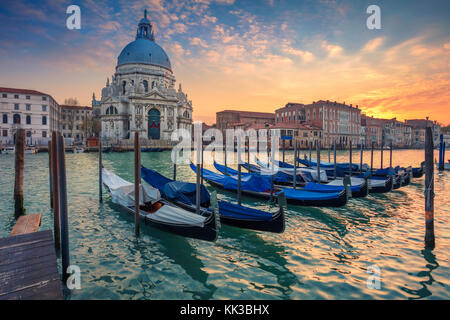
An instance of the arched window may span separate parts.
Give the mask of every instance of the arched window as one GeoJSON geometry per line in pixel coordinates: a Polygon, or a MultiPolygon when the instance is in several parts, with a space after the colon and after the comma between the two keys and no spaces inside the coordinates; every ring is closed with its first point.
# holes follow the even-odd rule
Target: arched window
{"type": "Polygon", "coordinates": [[[154,81],[152,81],[152,87],[151,85],[152,90],[156,85],[156,82],[154,81]]]}
{"type": "Polygon", "coordinates": [[[3,123],[6,124],[8,123],[8,118],[7,114],[3,114],[3,123]]]}
{"type": "Polygon", "coordinates": [[[122,93],[125,94],[126,92],[126,81],[123,81],[122,84],[122,93]]]}
{"type": "Polygon", "coordinates": [[[146,80],[144,80],[143,83],[145,91],[146,92],[148,92],[148,81],[146,80]]]}
{"type": "Polygon", "coordinates": [[[183,113],[183,117],[188,118],[189,118],[189,113],[190,112],[186,111],[183,113]]]}
{"type": "Polygon", "coordinates": [[[47,125],[47,118],[44,114],[44,116],[42,116],[42,125],[47,125]]]}
{"type": "Polygon", "coordinates": [[[31,124],[31,117],[32,116],[28,115],[26,117],[26,123],[27,125],[31,124]]]}
{"type": "Polygon", "coordinates": [[[13,119],[13,123],[16,124],[20,124],[21,122],[21,116],[18,114],[14,114],[13,119]]]}
{"type": "Polygon", "coordinates": [[[117,115],[118,113],[118,111],[116,107],[112,106],[111,106],[106,110],[106,114],[109,115],[117,115]]]}

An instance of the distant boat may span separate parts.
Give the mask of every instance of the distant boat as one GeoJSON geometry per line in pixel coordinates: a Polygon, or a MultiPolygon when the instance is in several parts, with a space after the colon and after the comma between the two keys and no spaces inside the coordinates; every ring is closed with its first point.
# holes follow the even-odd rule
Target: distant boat
{"type": "Polygon", "coordinates": [[[4,154],[14,154],[15,152],[15,147],[7,147],[3,149],[1,153],[4,154]]]}
{"type": "Polygon", "coordinates": [[[73,149],[73,153],[84,153],[84,151],[85,151],[83,147],[76,147],[73,149]]]}
{"type": "Polygon", "coordinates": [[[37,152],[37,148],[33,146],[28,146],[27,148],[26,146],[24,153],[27,154],[36,154],[37,152]]]}
{"type": "MultiPolygon", "coordinates": [[[[162,230],[183,236],[208,241],[216,241],[218,234],[218,227],[216,217],[213,211],[202,211],[200,215],[190,212],[180,207],[176,206],[161,198],[159,190],[148,185],[140,184],[140,207],[139,213],[142,221],[162,230]]],[[[104,185],[112,197],[112,201],[131,214],[135,214],[134,184],[127,181],[107,170],[103,167],[102,172],[102,179],[104,185]]]]}

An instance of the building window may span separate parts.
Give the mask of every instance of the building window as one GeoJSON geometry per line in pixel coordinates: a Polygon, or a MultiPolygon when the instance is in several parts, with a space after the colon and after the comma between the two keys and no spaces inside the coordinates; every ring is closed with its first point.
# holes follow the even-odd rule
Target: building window
{"type": "Polygon", "coordinates": [[[8,130],[3,130],[2,135],[3,133],[3,137],[7,137],[8,135],[8,130]]]}
{"type": "Polygon", "coordinates": [[[122,94],[125,94],[126,92],[126,81],[123,81],[122,84],[122,94]]]}
{"type": "Polygon", "coordinates": [[[3,98],[7,98],[7,94],[5,93],[3,93],[2,96],[3,98]]]}
{"type": "Polygon", "coordinates": [[[29,111],[31,110],[31,105],[29,104],[26,105],[26,110],[29,111]]]}
{"type": "Polygon", "coordinates": [[[13,119],[13,123],[16,124],[20,124],[21,122],[21,118],[19,114],[14,114],[13,119]]]}
{"type": "Polygon", "coordinates": [[[31,131],[27,131],[26,134],[27,137],[31,137],[31,131]]]}
{"type": "Polygon", "coordinates": [[[45,138],[47,137],[47,131],[42,131],[42,137],[45,138]]]}
{"type": "Polygon", "coordinates": [[[64,125],[62,127],[64,131],[66,128],[66,126],[64,125]]]}
{"type": "Polygon", "coordinates": [[[42,116],[42,125],[47,125],[47,117],[46,116],[42,116]]]}
{"type": "Polygon", "coordinates": [[[47,101],[47,97],[43,96],[42,99],[42,101],[47,101]]]}
{"type": "Polygon", "coordinates": [[[26,117],[26,124],[29,124],[27,125],[31,124],[31,117],[32,116],[28,115],[26,117]]]}
{"type": "Polygon", "coordinates": [[[19,95],[14,95],[14,97],[15,99],[19,99],[19,95]]]}
{"type": "Polygon", "coordinates": [[[7,114],[3,114],[3,123],[6,124],[8,123],[8,118],[7,114]]]}
{"type": "Polygon", "coordinates": [[[19,104],[15,104],[14,106],[14,110],[19,110],[19,104]]]}
{"type": "Polygon", "coordinates": [[[26,99],[29,100],[30,100],[30,96],[26,96],[26,99]]]}
{"type": "Polygon", "coordinates": [[[146,92],[148,92],[148,81],[146,80],[144,80],[143,83],[145,91],[146,92]]]}
{"type": "Polygon", "coordinates": [[[47,111],[47,106],[46,105],[42,105],[42,111],[45,112],[47,111]]]}

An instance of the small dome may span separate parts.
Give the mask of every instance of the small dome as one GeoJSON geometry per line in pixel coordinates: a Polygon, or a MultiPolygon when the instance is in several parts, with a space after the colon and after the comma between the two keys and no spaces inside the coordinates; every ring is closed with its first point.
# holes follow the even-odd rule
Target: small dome
{"type": "Polygon", "coordinates": [[[134,41],[130,43],[123,49],[118,58],[118,62],[117,66],[132,63],[153,65],[163,67],[167,69],[171,70],[171,64],[169,58],[164,50],[157,44],[153,41],[149,40],[145,38],[139,38],[134,41]]]}

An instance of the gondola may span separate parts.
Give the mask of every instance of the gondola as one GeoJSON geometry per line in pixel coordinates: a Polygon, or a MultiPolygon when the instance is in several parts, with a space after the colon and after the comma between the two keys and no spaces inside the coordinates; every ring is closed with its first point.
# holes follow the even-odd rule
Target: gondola
{"type": "MultiPolygon", "coordinates": [[[[286,188],[281,188],[274,186],[272,196],[270,191],[271,187],[270,177],[265,177],[261,175],[248,175],[241,178],[241,188],[242,194],[258,199],[269,200],[272,198],[277,199],[278,195],[282,192],[284,193],[288,204],[304,206],[329,207],[337,207],[344,206],[347,202],[347,192],[345,189],[340,192],[320,193],[321,192],[306,191],[285,187],[286,188]]],[[[238,180],[237,176],[233,175],[228,176],[216,173],[209,170],[203,169],[203,179],[214,186],[222,189],[235,191],[238,187],[238,180]]],[[[191,168],[195,173],[197,168],[194,164],[191,163],[191,168]]]]}
{"type": "Polygon", "coordinates": [[[421,167],[416,168],[412,168],[412,176],[415,178],[421,178],[423,176],[424,170],[425,162],[423,161],[420,166],[421,167]]]}
{"type": "MultiPolygon", "coordinates": [[[[214,211],[203,210],[200,215],[193,213],[175,205],[161,198],[158,189],[145,185],[140,184],[140,207],[139,213],[142,221],[159,229],[183,236],[208,241],[216,241],[218,234],[218,223],[214,211]]],[[[102,170],[102,178],[103,184],[111,195],[113,203],[118,205],[130,214],[135,215],[134,194],[134,184],[130,183],[104,168],[102,170]]]]}
{"type": "MultiPolygon", "coordinates": [[[[328,193],[333,192],[341,192],[345,187],[343,179],[334,180],[323,184],[319,184],[305,178],[299,169],[299,174],[297,175],[296,184],[300,189],[305,191],[324,192],[328,193]]],[[[357,198],[368,196],[369,190],[368,184],[364,178],[360,178],[352,177],[350,181],[352,197],[357,198]]],[[[214,167],[223,174],[237,175],[237,171],[231,168],[227,167],[214,161],[214,167]]],[[[293,186],[293,176],[287,181],[283,180],[281,181],[277,180],[277,174],[274,178],[274,183],[276,187],[281,188],[288,185],[289,186],[293,186]]],[[[261,171],[255,168],[256,166],[251,164],[250,165],[246,164],[241,165],[251,173],[240,173],[244,175],[253,174],[260,174],[261,171]],[[251,166],[255,166],[252,169],[248,170],[251,166]]]]}
{"type": "MultiPolygon", "coordinates": [[[[241,228],[267,232],[282,233],[285,229],[285,215],[282,205],[277,212],[271,213],[224,201],[219,201],[218,204],[220,221],[225,224],[241,228]]],[[[151,169],[141,166],[141,175],[144,181],[160,191],[161,196],[174,204],[192,212],[196,210],[195,200],[196,184],[172,180],[151,169]]],[[[210,205],[210,197],[209,193],[205,187],[201,184],[200,201],[203,210],[210,205]]]]}

